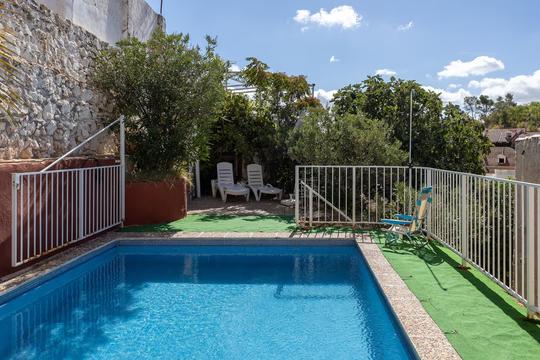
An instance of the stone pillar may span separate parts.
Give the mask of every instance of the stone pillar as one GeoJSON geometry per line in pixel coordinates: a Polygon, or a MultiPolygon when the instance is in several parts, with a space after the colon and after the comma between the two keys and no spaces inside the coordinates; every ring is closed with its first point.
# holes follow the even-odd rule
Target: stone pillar
{"type": "Polygon", "coordinates": [[[516,146],[515,144],[516,154],[516,179],[520,181],[535,183],[540,183],[540,135],[532,135],[516,140],[516,146]]]}

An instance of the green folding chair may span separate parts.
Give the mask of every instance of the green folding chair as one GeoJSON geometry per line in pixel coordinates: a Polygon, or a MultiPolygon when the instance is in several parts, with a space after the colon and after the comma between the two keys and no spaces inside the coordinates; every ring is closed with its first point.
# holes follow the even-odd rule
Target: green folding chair
{"type": "Polygon", "coordinates": [[[386,232],[386,244],[392,244],[397,242],[401,238],[405,238],[412,242],[414,236],[422,234],[423,226],[427,217],[429,207],[432,201],[432,186],[428,187],[424,187],[420,192],[417,201],[416,199],[415,215],[396,214],[393,219],[381,219],[380,222],[391,226],[385,230],[386,232]]]}

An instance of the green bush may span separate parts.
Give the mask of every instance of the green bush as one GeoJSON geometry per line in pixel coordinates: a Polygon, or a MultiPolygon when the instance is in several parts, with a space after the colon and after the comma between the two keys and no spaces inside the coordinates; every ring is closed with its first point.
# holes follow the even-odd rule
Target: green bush
{"type": "Polygon", "coordinates": [[[354,114],[334,115],[325,110],[315,111],[305,117],[301,125],[294,129],[289,140],[289,151],[293,158],[301,164],[326,165],[404,165],[407,155],[401,148],[401,143],[392,137],[390,126],[383,121],[370,119],[361,114],[354,114]]]}
{"type": "Polygon", "coordinates": [[[215,53],[215,41],[207,37],[207,46],[205,50],[189,44],[189,36],[181,34],[168,35],[161,31],[156,31],[150,40],[144,43],[134,38],[121,41],[116,48],[107,49],[98,57],[93,80],[97,87],[113,100],[117,112],[126,116],[128,120],[126,124],[127,148],[135,175],[152,177],[176,174],[186,169],[188,165],[199,159],[204,159],[208,154],[208,139],[211,127],[217,116],[224,96],[223,83],[227,72],[228,64],[215,53]]]}

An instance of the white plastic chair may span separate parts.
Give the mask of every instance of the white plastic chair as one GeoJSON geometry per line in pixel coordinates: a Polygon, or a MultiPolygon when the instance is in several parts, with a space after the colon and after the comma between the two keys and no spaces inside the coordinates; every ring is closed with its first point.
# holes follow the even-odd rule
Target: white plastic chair
{"type": "Polygon", "coordinates": [[[217,186],[221,196],[223,202],[226,202],[227,195],[241,196],[245,196],[247,201],[249,201],[250,189],[243,185],[234,183],[233,171],[233,167],[231,163],[227,162],[221,162],[217,164],[217,186]]]}
{"type": "Polygon", "coordinates": [[[282,197],[282,190],[278,188],[274,187],[270,184],[264,184],[261,165],[255,164],[250,164],[247,166],[248,180],[248,186],[253,192],[257,201],[260,201],[262,194],[268,194],[277,196],[280,201],[282,197]]]}

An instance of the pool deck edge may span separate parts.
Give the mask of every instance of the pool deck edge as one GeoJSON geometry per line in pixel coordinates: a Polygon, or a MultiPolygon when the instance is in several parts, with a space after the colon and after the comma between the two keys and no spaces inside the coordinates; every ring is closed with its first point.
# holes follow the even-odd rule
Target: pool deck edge
{"type": "Polygon", "coordinates": [[[461,358],[438,326],[425,310],[419,301],[392,267],[383,254],[377,244],[368,242],[356,241],[356,245],[362,253],[388,301],[401,325],[408,336],[419,357],[423,360],[457,360],[461,358]]]}

